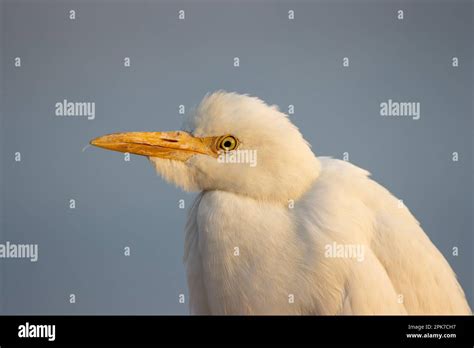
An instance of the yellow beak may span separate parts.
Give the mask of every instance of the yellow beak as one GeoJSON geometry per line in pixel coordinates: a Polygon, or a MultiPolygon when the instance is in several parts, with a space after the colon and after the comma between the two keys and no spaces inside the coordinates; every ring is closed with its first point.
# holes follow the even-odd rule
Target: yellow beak
{"type": "Polygon", "coordinates": [[[185,161],[195,154],[202,154],[214,157],[218,156],[216,145],[218,137],[207,137],[203,138],[195,137],[188,133],[183,131],[173,131],[169,132],[136,132],[116,133],[99,137],[90,141],[91,145],[114,151],[173,160],[185,161]]]}

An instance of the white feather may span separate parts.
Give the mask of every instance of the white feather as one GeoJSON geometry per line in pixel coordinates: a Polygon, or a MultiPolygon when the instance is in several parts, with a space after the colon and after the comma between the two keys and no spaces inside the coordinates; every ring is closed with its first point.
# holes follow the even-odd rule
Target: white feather
{"type": "Polygon", "coordinates": [[[397,199],[381,186],[369,178],[367,172],[347,162],[323,157],[316,158],[301,135],[284,114],[257,99],[232,93],[218,92],[205,98],[185,128],[198,136],[231,134],[241,139],[243,149],[257,149],[259,163],[254,169],[245,164],[224,165],[207,156],[198,155],[183,163],[150,158],[164,178],[188,190],[202,190],[192,208],[187,221],[184,260],[187,270],[191,312],[198,314],[471,314],[463,292],[449,264],[428,238],[407,208],[400,206],[397,199]],[[332,246],[359,246],[363,260],[352,257],[328,257],[327,250],[332,246]],[[289,207],[289,199],[295,202],[294,208],[289,207]]]}

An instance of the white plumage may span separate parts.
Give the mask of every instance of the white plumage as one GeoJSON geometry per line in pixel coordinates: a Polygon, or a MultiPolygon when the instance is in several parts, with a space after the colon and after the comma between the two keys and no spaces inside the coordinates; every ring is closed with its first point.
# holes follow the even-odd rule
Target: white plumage
{"type": "MultiPolygon", "coordinates": [[[[206,97],[186,124],[185,129],[196,139],[212,139],[229,134],[239,140],[238,150],[256,150],[258,163],[254,168],[245,163],[222,163],[203,151],[175,159],[169,155],[149,155],[157,171],[167,180],[189,191],[201,191],[194,203],[187,220],[184,259],[187,271],[191,312],[195,314],[470,314],[471,311],[454,273],[445,259],[428,238],[408,209],[384,188],[369,178],[368,172],[344,161],[314,155],[298,130],[277,107],[267,105],[257,98],[225,92],[217,92],[206,97]]],[[[162,151],[164,144],[154,142],[162,151]]]]}

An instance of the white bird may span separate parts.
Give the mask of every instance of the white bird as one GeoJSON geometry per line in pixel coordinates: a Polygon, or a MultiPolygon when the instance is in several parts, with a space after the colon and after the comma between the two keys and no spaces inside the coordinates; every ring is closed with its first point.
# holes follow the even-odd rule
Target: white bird
{"type": "Polygon", "coordinates": [[[258,98],[220,91],[205,97],[182,131],[117,133],[94,139],[91,144],[107,149],[147,156],[164,179],[186,190],[200,192],[189,213],[186,229],[184,260],[187,271],[191,313],[199,314],[471,314],[470,309],[462,289],[448,263],[426,235],[413,215],[386,189],[369,178],[368,172],[345,161],[315,156],[299,131],[276,106],[268,106],[258,98]],[[255,165],[248,165],[249,154],[257,154],[255,165]]]}

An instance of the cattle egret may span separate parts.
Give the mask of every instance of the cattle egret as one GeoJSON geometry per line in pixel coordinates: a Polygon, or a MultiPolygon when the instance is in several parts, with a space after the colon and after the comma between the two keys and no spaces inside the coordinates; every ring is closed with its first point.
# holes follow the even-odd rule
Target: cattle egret
{"type": "Polygon", "coordinates": [[[184,261],[187,271],[191,313],[203,314],[471,314],[463,291],[447,261],[432,243],[408,209],[386,189],[369,178],[368,172],[345,161],[315,156],[299,131],[276,106],[268,106],[258,98],[220,91],[206,96],[180,131],[115,133],[94,139],[90,144],[106,149],[147,156],[164,179],[188,191],[200,191],[189,213],[185,231],[184,261]]]}

